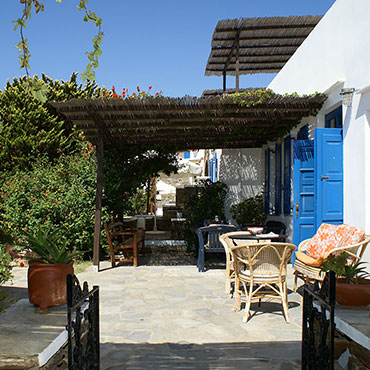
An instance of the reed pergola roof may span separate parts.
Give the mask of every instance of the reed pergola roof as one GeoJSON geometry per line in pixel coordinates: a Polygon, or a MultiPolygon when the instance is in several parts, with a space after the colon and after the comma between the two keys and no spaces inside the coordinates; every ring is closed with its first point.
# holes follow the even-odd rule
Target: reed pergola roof
{"type": "Polygon", "coordinates": [[[211,50],[206,67],[205,75],[236,75],[262,73],[277,73],[285,64],[310,33],[323,16],[290,16],[285,17],[242,18],[230,20],[220,20],[217,24],[213,34],[211,45],[211,50]]]}
{"type": "Polygon", "coordinates": [[[264,144],[288,132],[290,128],[296,125],[302,117],[307,116],[314,110],[320,109],[326,97],[321,94],[306,97],[284,96],[272,93],[268,93],[264,99],[260,100],[255,96],[247,96],[236,103],[232,95],[201,97],[168,98],[160,97],[141,100],[127,100],[109,98],[95,99],[75,99],[65,102],[53,102],[52,105],[80,130],[89,141],[96,144],[99,137],[103,137],[104,143],[122,143],[134,145],[143,144],[164,144],[177,150],[219,148],[260,147],[264,144]]]}

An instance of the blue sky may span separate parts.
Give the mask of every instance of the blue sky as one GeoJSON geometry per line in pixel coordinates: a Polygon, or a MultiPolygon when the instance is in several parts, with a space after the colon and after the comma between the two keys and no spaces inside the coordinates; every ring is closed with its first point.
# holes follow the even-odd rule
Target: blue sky
{"type": "MultiPolygon", "coordinates": [[[[100,58],[100,64],[96,74],[96,83],[110,87],[114,85],[119,92],[124,87],[133,92],[138,84],[143,90],[152,84],[154,91],[162,91],[166,96],[200,95],[204,89],[222,88],[222,77],[204,77],[205,66],[210,52],[211,38],[218,20],[246,17],[305,15],[315,15],[324,14],[333,4],[335,0],[260,0],[256,2],[249,0],[159,0],[155,1],[139,0],[89,0],[89,8],[97,13],[103,20],[104,39],[102,46],[103,54],[100,58]]],[[[91,49],[91,40],[95,33],[95,27],[82,21],[82,13],[75,8],[79,0],[64,0],[61,5],[54,0],[44,0],[45,12],[33,16],[25,31],[28,39],[31,53],[31,75],[44,73],[54,79],[69,79],[72,72],[82,72],[87,64],[86,51],[91,49]]],[[[1,0],[0,13],[0,31],[2,35],[0,42],[1,57],[0,62],[0,88],[4,88],[6,81],[25,74],[19,67],[16,45],[19,41],[19,33],[13,31],[14,26],[11,22],[21,14],[22,7],[19,0],[1,0]]],[[[240,82],[240,87],[264,87],[272,80],[273,74],[242,75],[240,82]]],[[[233,79],[228,77],[228,87],[233,87],[233,79]]]]}

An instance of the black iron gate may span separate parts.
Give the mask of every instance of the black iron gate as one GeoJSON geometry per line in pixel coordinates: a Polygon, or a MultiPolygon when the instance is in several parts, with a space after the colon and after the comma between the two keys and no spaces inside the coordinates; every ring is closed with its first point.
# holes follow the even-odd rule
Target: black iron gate
{"type": "Polygon", "coordinates": [[[95,286],[89,292],[87,282],[84,282],[82,290],[76,275],[67,275],[67,309],[68,321],[67,325],[68,337],[68,370],[100,370],[100,349],[99,326],[99,287],[95,286]]]}
{"type": "Polygon", "coordinates": [[[331,271],[327,275],[320,289],[317,283],[314,287],[304,286],[302,332],[302,370],[334,370],[334,338],[335,326],[334,319],[335,297],[335,273],[331,271]]]}

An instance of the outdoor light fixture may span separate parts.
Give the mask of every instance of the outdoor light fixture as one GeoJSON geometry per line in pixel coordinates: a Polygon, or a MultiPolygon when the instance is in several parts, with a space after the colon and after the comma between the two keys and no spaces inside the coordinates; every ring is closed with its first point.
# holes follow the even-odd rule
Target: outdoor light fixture
{"type": "Polygon", "coordinates": [[[351,105],[353,96],[353,94],[355,90],[354,88],[343,88],[340,93],[342,101],[342,104],[347,107],[351,105]]]}

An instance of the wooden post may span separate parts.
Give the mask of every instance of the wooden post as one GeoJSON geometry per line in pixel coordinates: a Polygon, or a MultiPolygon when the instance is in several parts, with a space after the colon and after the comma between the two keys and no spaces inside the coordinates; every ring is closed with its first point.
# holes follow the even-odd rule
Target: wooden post
{"type": "Polygon", "coordinates": [[[93,257],[93,261],[94,269],[97,273],[99,270],[99,260],[100,244],[101,224],[102,202],[102,194],[103,172],[103,152],[104,148],[103,139],[102,135],[99,135],[97,147],[97,176],[96,199],[95,224],[94,234],[93,257]]]}
{"type": "Polygon", "coordinates": [[[223,73],[223,92],[227,91],[226,90],[226,70],[224,70],[223,73]]]}
{"type": "Polygon", "coordinates": [[[236,55],[235,72],[235,89],[237,94],[239,91],[239,34],[238,32],[235,40],[236,46],[236,55]]]}

